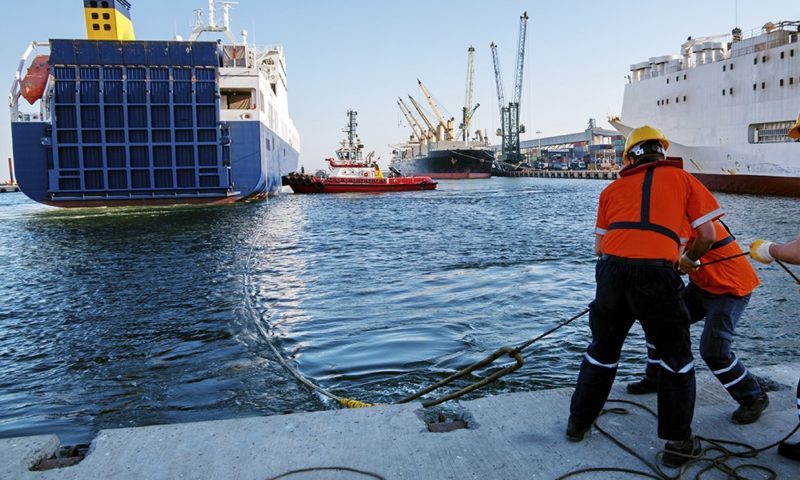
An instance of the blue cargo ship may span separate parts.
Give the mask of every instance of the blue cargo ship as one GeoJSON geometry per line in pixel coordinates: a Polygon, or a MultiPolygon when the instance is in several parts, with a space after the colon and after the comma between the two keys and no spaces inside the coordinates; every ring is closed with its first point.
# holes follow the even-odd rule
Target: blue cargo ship
{"type": "Polygon", "coordinates": [[[229,3],[224,3],[224,22],[217,23],[215,4],[210,0],[207,20],[200,9],[189,41],[134,41],[129,2],[122,0],[84,1],[88,40],[53,40],[31,43],[22,57],[10,96],[14,165],[20,189],[32,200],[57,207],[82,207],[200,203],[224,203],[278,194],[282,176],[298,169],[299,135],[289,115],[285,61],[282,48],[259,49],[247,43],[246,31],[238,41],[229,29],[229,3]],[[198,41],[205,32],[223,36],[227,41],[198,41]]]}

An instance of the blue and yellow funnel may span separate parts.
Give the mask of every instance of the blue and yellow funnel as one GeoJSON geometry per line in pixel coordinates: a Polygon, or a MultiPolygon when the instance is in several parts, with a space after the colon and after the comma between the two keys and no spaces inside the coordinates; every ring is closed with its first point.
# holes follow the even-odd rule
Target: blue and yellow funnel
{"type": "Polygon", "coordinates": [[[130,14],[131,4],[125,0],[84,0],[84,7],[87,35],[88,40],[135,40],[134,32],[130,14]]]}

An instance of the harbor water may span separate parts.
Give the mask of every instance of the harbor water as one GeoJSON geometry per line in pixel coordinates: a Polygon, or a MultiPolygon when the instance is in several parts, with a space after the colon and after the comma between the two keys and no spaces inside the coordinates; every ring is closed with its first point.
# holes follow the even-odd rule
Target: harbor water
{"type": "MultiPolygon", "coordinates": [[[[386,194],[282,195],[271,200],[216,207],[120,208],[61,210],[34,204],[19,193],[0,195],[0,438],[55,433],[64,444],[86,443],[101,429],[265,415],[337,408],[332,402],[300,384],[275,358],[270,343],[307,378],[338,395],[367,402],[390,403],[421,389],[507,345],[516,346],[584,310],[594,294],[593,230],[597,199],[606,181],[524,178],[494,178],[483,180],[441,182],[437,191],[386,194]]],[[[735,349],[745,364],[765,366],[797,361],[800,350],[800,289],[778,265],[755,266],[762,281],[740,323],[735,349]]],[[[573,385],[589,335],[585,316],[528,348],[526,366],[471,396],[573,385]]],[[[725,220],[744,248],[756,237],[787,241],[797,237],[800,199],[716,194],[727,215],[725,220]]],[[[626,343],[618,379],[630,380],[643,370],[644,343],[637,325],[626,343]]],[[[695,344],[701,328],[693,329],[695,344]]]]}

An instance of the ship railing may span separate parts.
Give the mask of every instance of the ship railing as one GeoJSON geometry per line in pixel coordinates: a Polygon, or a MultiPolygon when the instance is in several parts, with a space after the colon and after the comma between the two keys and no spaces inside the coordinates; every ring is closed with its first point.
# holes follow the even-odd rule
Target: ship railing
{"type": "MultiPolygon", "coordinates": [[[[9,99],[10,117],[12,122],[21,121],[29,121],[34,118],[38,119],[35,114],[21,114],[19,106],[21,95],[21,83],[24,76],[24,69],[32,53],[39,47],[49,47],[49,42],[43,41],[35,41],[30,43],[22,55],[17,69],[15,74],[9,94],[9,99]]],[[[48,82],[43,96],[40,102],[40,108],[39,117],[43,120],[49,116],[49,108],[47,99],[50,94],[50,82],[48,82]]]]}

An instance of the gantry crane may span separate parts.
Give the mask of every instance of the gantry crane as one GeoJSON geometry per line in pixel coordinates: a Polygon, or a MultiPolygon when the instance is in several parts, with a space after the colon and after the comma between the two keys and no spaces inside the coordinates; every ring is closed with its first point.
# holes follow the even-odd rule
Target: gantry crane
{"type": "Polygon", "coordinates": [[[481,104],[476,104],[473,108],[472,104],[473,88],[474,60],[474,54],[475,50],[473,46],[470,46],[468,50],[467,78],[466,83],[465,105],[462,109],[462,122],[460,126],[463,141],[466,142],[469,140],[469,125],[472,117],[475,111],[481,104]]]}
{"type": "Polygon", "coordinates": [[[445,120],[437,105],[426,88],[418,78],[419,89],[422,91],[431,107],[434,114],[439,122],[439,128],[443,129],[443,135],[437,135],[437,138],[441,139],[441,137],[449,141],[455,140],[454,123],[454,119],[445,120]]]}
{"type": "Polygon", "coordinates": [[[400,109],[407,121],[412,131],[412,135],[416,138],[418,142],[422,144],[427,143],[427,136],[422,128],[419,123],[405,104],[402,99],[398,97],[398,105],[400,109]]]}
{"type": "Polygon", "coordinates": [[[505,104],[497,52],[497,46],[493,42],[490,46],[492,52],[501,118],[501,129],[498,133],[502,138],[502,160],[509,163],[520,163],[523,159],[520,150],[520,134],[525,132],[525,127],[519,123],[522,88],[524,64],[525,46],[528,16],[526,11],[520,18],[519,39],[517,53],[514,89],[514,96],[511,102],[505,104]]]}

